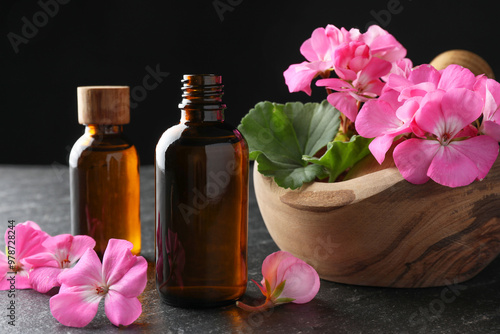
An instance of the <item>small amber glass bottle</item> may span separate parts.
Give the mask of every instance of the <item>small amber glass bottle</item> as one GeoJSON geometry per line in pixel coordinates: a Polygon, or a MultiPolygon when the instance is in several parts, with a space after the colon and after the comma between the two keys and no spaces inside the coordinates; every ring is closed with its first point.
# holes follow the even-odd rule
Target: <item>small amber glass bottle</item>
{"type": "Polygon", "coordinates": [[[222,305],[234,302],[245,293],[247,282],[247,233],[248,211],[248,146],[238,130],[224,121],[223,87],[221,77],[214,75],[185,75],[183,79],[183,99],[179,107],[181,111],[180,124],[172,127],[163,134],[156,148],[156,276],[157,288],[163,301],[171,305],[185,307],[205,307],[222,305]]]}
{"type": "Polygon", "coordinates": [[[129,123],[130,116],[129,101],[129,87],[119,86],[90,86],[77,88],[78,104],[78,114],[79,124],[86,124],[85,133],[77,141],[72,148],[69,159],[72,231],[73,235],[85,234],[93,237],[96,241],[96,251],[101,258],[110,238],[125,239],[133,243],[132,254],[139,254],[141,249],[140,200],[139,158],[135,147],[123,134],[123,125],[129,123]]]}

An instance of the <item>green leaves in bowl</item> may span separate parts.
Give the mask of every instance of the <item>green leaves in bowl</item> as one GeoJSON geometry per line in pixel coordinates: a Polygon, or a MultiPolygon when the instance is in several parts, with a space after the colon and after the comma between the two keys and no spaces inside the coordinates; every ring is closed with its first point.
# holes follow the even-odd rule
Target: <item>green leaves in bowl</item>
{"type": "Polygon", "coordinates": [[[260,102],[243,118],[238,128],[247,141],[250,151],[250,158],[258,162],[258,171],[266,176],[273,177],[276,183],[281,187],[295,189],[299,187],[304,183],[327,177],[332,181],[347,168],[352,166],[369,152],[367,146],[370,141],[360,137],[352,138],[350,142],[342,142],[332,141],[338,131],[340,123],[339,117],[340,113],[325,100],[321,103],[311,103],[303,104],[299,102],[283,104],[268,102],[260,102]],[[313,157],[328,144],[327,151],[322,157],[318,158],[313,157]],[[344,156],[351,153],[352,157],[344,156]]]}

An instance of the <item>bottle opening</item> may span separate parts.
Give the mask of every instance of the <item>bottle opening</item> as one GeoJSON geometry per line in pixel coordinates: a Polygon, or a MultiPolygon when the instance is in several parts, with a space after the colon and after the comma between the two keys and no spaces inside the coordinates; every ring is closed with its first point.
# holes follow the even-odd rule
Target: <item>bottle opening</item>
{"type": "Polygon", "coordinates": [[[188,75],[183,75],[183,79],[182,82],[184,86],[184,87],[189,86],[202,86],[221,85],[222,83],[222,76],[213,74],[186,74],[188,75]]]}

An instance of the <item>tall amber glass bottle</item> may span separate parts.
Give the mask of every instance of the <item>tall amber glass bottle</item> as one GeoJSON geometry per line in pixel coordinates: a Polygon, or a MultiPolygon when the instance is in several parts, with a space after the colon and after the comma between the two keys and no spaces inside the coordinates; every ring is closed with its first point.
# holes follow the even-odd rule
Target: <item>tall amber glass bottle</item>
{"type": "Polygon", "coordinates": [[[179,107],[181,111],[180,124],[172,127],[163,134],[156,148],[156,279],[158,291],[164,302],[180,307],[203,307],[223,305],[237,300],[245,292],[247,283],[247,232],[248,210],[248,146],[236,128],[224,122],[223,86],[221,77],[214,75],[185,75],[183,79],[183,99],[179,107]]]}
{"type": "Polygon", "coordinates": [[[132,253],[139,255],[141,248],[139,159],[135,146],[123,135],[123,125],[128,124],[130,119],[129,100],[129,87],[117,86],[93,86],[89,87],[78,87],[77,91],[78,101],[78,115],[79,123],[86,125],[85,132],[77,141],[72,148],[69,161],[70,169],[70,181],[72,233],[89,235],[96,240],[96,252],[102,257],[104,251],[110,238],[125,239],[133,243],[132,253]]]}

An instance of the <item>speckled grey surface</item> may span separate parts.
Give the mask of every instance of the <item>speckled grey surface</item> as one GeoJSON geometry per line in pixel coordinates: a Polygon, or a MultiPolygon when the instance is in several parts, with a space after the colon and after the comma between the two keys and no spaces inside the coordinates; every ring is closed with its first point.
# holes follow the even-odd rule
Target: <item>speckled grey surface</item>
{"type": "MultiPolygon", "coordinates": [[[[102,303],[96,318],[84,329],[68,328],[58,323],[50,314],[49,301],[50,295],[37,293],[30,290],[16,291],[16,327],[10,326],[6,317],[9,300],[6,292],[0,292],[0,333],[87,333],[91,332],[108,333],[122,332],[169,333],[410,333],[500,333],[500,258],[496,259],[481,273],[470,281],[449,287],[418,289],[393,289],[352,286],[322,281],[320,291],[314,300],[307,304],[300,305],[292,304],[284,305],[261,314],[249,313],[232,306],[210,309],[183,309],[171,307],[161,303],[156,292],[153,273],[154,217],[154,183],[153,167],[147,166],[141,169],[141,211],[143,243],[143,254],[149,261],[148,286],[140,298],[143,305],[143,313],[134,324],[126,328],[115,328],[105,316],[102,303]]],[[[54,164],[50,166],[0,166],[0,231],[5,231],[9,218],[21,222],[28,220],[36,221],[48,234],[70,233],[70,216],[68,175],[65,165],[54,164]]],[[[250,195],[249,244],[249,278],[261,280],[260,268],[262,261],[269,253],[278,250],[268,233],[260,215],[251,185],[250,195]]],[[[250,282],[244,301],[250,303],[262,302],[262,295],[250,282]]],[[[5,244],[2,237],[0,247],[4,250],[5,244]]]]}

